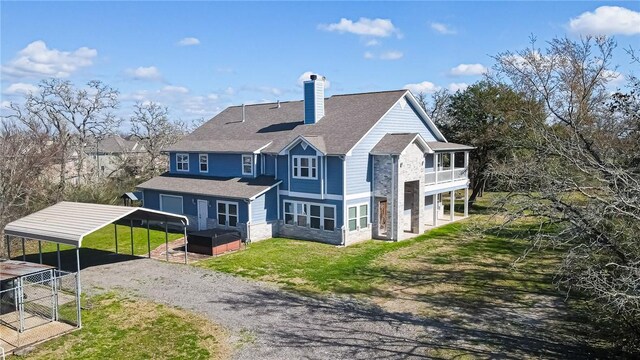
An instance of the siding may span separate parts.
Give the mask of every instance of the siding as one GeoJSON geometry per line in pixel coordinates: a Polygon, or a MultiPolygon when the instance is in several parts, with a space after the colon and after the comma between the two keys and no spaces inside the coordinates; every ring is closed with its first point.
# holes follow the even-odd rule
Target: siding
{"type": "Polygon", "coordinates": [[[263,223],[277,219],[277,188],[272,188],[272,189],[258,197],[251,203],[252,209],[252,218],[251,220],[253,224],[258,224],[263,223]]]}
{"type": "MultiPolygon", "coordinates": [[[[176,174],[204,175],[226,177],[251,177],[247,175],[242,175],[242,154],[208,153],[208,171],[205,173],[200,172],[199,167],[199,157],[200,153],[189,153],[189,172],[177,171],[176,166],[176,152],[172,152],[170,155],[170,172],[176,174]]],[[[255,173],[259,175],[261,164],[260,159],[258,156],[255,162],[255,173]]]]}
{"type": "Polygon", "coordinates": [[[300,143],[290,150],[290,161],[288,169],[291,173],[291,191],[319,194],[321,193],[321,179],[323,175],[321,160],[321,156],[316,156],[317,170],[317,179],[297,179],[293,178],[293,156],[297,155],[314,156],[316,155],[316,151],[309,145],[305,150],[300,143]]]}
{"type": "Polygon", "coordinates": [[[326,173],[326,193],[331,194],[342,195],[343,191],[343,160],[336,156],[328,156],[326,159],[327,166],[326,173]]]}
{"type": "Polygon", "coordinates": [[[369,152],[386,133],[420,133],[426,141],[435,141],[435,136],[408,101],[403,110],[399,101],[372,129],[366,136],[353,150],[351,156],[347,156],[347,172],[346,176],[347,186],[347,194],[354,194],[367,192],[371,192],[371,162],[369,159],[369,152]]]}
{"type": "Polygon", "coordinates": [[[288,162],[288,156],[284,155],[285,156],[277,156],[277,179],[283,181],[280,186],[279,186],[281,190],[289,190],[288,162]]]}
{"type": "Polygon", "coordinates": [[[266,155],[266,154],[262,156],[264,156],[265,168],[263,172],[263,174],[273,176],[275,176],[275,160],[276,156],[272,155],[266,155]]]}
{"type": "Polygon", "coordinates": [[[248,216],[248,210],[247,203],[243,201],[235,199],[227,199],[218,197],[202,196],[198,196],[189,194],[185,194],[177,192],[168,192],[164,191],[160,192],[153,190],[144,190],[144,207],[151,209],[160,210],[160,194],[183,196],[183,204],[184,214],[188,215],[197,216],[197,199],[206,200],[210,203],[208,214],[208,218],[217,218],[217,210],[216,201],[219,200],[229,201],[238,203],[239,223],[246,223],[248,216]]]}

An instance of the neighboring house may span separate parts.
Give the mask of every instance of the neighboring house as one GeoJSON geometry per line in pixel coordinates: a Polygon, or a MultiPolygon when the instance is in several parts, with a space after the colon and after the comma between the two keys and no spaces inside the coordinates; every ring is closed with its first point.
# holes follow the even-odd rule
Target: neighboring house
{"type": "MultiPolygon", "coordinates": [[[[145,207],[188,215],[193,229],[222,228],[236,228],[250,242],[277,236],[312,240],[344,245],[370,238],[399,240],[419,234],[443,221],[442,195],[468,188],[467,166],[469,146],[448,143],[409,91],[404,90],[338,95],[324,98],[324,80],[313,76],[304,85],[304,100],[229,107],[168,149],[171,170],[140,185],[145,207]]],[[[468,203],[465,196],[464,205],[466,215],[468,203]]]]}
{"type": "Polygon", "coordinates": [[[88,156],[88,162],[89,172],[91,172],[99,177],[107,177],[115,175],[120,170],[126,167],[134,168],[140,165],[142,158],[146,153],[144,146],[138,141],[131,139],[125,139],[115,133],[97,141],[94,140],[86,146],[85,151],[88,156]]]}

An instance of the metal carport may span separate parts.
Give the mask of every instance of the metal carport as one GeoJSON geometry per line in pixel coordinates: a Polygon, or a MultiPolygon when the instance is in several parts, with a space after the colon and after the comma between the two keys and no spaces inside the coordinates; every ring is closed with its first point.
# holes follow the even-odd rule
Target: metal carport
{"type": "MultiPolygon", "coordinates": [[[[79,249],[82,245],[82,241],[85,236],[109,224],[129,221],[129,225],[133,228],[133,221],[144,221],[149,229],[149,222],[160,222],[164,224],[166,234],[169,223],[176,224],[182,226],[185,237],[185,263],[187,259],[187,242],[186,229],[189,219],[185,216],[139,207],[135,207],[73,202],[61,202],[54,205],[14,221],[6,225],[4,230],[7,243],[11,237],[16,237],[26,239],[52,242],[58,244],[58,259],[59,257],[59,243],[76,247],[76,257],[78,273],[80,272],[80,266],[79,249]]],[[[117,230],[116,232],[116,252],[117,250],[117,230]]],[[[168,239],[166,235],[165,240],[168,244],[168,239]]]]}

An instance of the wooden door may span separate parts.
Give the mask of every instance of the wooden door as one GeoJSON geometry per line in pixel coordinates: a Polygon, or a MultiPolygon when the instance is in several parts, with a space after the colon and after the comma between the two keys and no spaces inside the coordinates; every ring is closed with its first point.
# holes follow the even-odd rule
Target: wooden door
{"type": "Polygon", "coordinates": [[[380,200],[378,204],[378,233],[381,235],[386,235],[387,233],[388,212],[387,207],[387,200],[380,200]]]}

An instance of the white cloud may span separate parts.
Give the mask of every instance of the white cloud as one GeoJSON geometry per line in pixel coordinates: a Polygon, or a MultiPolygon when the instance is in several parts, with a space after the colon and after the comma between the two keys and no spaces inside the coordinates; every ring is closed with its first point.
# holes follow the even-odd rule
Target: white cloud
{"type": "Polygon", "coordinates": [[[8,101],[4,101],[4,100],[0,102],[0,108],[10,108],[11,103],[8,101]]]}
{"type": "Polygon", "coordinates": [[[178,41],[177,45],[182,46],[190,46],[199,45],[200,43],[199,39],[198,39],[194,37],[186,37],[178,41]]]}
{"type": "Polygon", "coordinates": [[[445,24],[436,22],[432,22],[430,25],[431,29],[432,29],[437,32],[444,35],[452,35],[457,33],[457,31],[449,26],[445,24]]]}
{"type": "MultiPolygon", "coordinates": [[[[318,75],[319,78],[323,76],[317,73],[318,72],[306,71],[299,76],[297,80],[297,85],[301,87],[302,86],[304,81],[310,80],[310,75],[314,74],[318,75]]],[[[325,89],[329,89],[331,85],[330,81],[325,78],[325,89]]]]}
{"type": "Polygon", "coordinates": [[[381,42],[379,40],[375,39],[371,39],[367,41],[366,40],[365,46],[369,47],[373,46],[377,46],[381,44],[381,42]]]}
{"type": "Polygon", "coordinates": [[[466,89],[469,85],[467,83],[461,82],[459,83],[451,83],[448,85],[448,89],[452,92],[462,91],[466,89]]]}
{"type": "Polygon", "coordinates": [[[610,70],[605,70],[602,75],[608,80],[608,85],[615,87],[621,85],[625,80],[625,76],[621,73],[616,71],[610,70]]]}
{"type": "Polygon", "coordinates": [[[29,44],[23,49],[18,52],[17,56],[6,65],[2,65],[2,72],[8,75],[18,77],[56,77],[61,78],[69,76],[80,68],[92,65],[94,59],[97,55],[97,50],[86,47],[81,47],[73,51],[63,51],[55,49],[49,49],[44,41],[38,40],[29,44]]]}
{"type": "Polygon", "coordinates": [[[236,92],[234,88],[233,87],[229,87],[224,90],[225,94],[230,95],[234,95],[236,92]]]}
{"type": "Polygon", "coordinates": [[[127,69],[127,74],[132,77],[136,79],[143,80],[160,80],[162,77],[158,69],[154,66],[147,67],[139,67],[135,69],[127,69]]]}
{"type": "Polygon", "coordinates": [[[396,60],[400,59],[404,56],[403,52],[395,50],[390,50],[392,51],[386,51],[379,54],[376,54],[372,52],[368,51],[367,51],[363,54],[363,58],[371,60],[375,59],[386,60],[396,60]]]}
{"type": "Polygon", "coordinates": [[[178,86],[166,85],[168,86],[163,87],[162,91],[166,92],[179,93],[188,93],[189,91],[186,87],[178,86]]]}
{"type": "Polygon", "coordinates": [[[472,76],[481,75],[487,72],[488,69],[484,66],[480,64],[460,64],[450,70],[450,74],[456,76],[472,76]]]}
{"type": "Polygon", "coordinates": [[[5,89],[4,93],[9,95],[16,94],[22,94],[37,93],[39,90],[37,86],[30,84],[26,83],[22,83],[18,82],[20,83],[15,83],[10,85],[10,86],[5,89]]]}
{"type": "Polygon", "coordinates": [[[411,92],[415,94],[422,93],[428,93],[426,94],[433,93],[441,88],[440,87],[431,82],[427,81],[423,81],[423,82],[412,84],[407,84],[402,88],[410,90],[411,92]]]}
{"type": "Polygon", "coordinates": [[[396,60],[400,59],[404,56],[403,52],[393,50],[391,51],[387,51],[380,54],[379,58],[382,60],[396,60]]]}
{"type": "Polygon", "coordinates": [[[355,22],[349,19],[343,18],[337,23],[327,24],[320,24],[318,28],[330,32],[349,33],[363,36],[382,37],[388,37],[394,34],[400,38],[402,35],[398,28],[395,27],[390,19],[379,19],[381,18],[371,19],[362,17],[355,22]]]}
{"type": "Polygon", "coordinates": [[[219,96],[220,95],[213,93],[211,93],[207,95],[207,98],[210,100],[218,100],[219,96]]]}
{"type": "Polygon", "coordinates": [[[629,35],[640,34],[640,12],[633,11],[623,7],[613,6],[602,6],[597,8],[594,12],[585,12],[575,18],[570,19],[568,26],[571,31],[578,34],[601,35],[612,35],[616,34],[629,35]]]}

